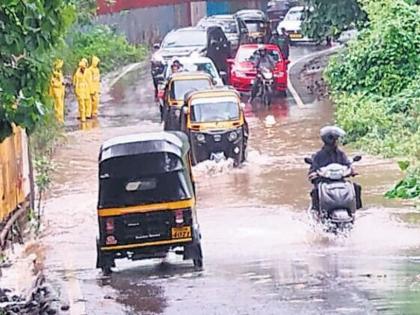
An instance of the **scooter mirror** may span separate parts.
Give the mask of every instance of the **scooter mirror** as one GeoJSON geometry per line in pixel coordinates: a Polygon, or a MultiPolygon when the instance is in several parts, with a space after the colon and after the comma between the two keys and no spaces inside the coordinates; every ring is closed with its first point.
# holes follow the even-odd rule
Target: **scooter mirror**
{"type": "Polygon", "coordinates": [[[311,158],[305,157],[304,160],[305,163],[311,165],[312,165],[313,162],[311,158]]]}
{"type": "Polygon", "coordinates": [[[362,158],[362,156],[358,155],[353,158],[353,162],[357,162],[361,160],[362,158]]]}

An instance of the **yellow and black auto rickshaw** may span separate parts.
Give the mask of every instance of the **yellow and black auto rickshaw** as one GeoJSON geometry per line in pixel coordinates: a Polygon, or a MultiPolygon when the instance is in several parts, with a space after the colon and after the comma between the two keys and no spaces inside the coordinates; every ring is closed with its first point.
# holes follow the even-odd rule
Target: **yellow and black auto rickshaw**
{"type": "Polygon", "coordinates": [[[186,135],[181,132],[159,132],[161,133],[138,134],[114,138],[104,143],[101,148],[99,159],[99,199],[98,203],[99,237],[97,241],[97,268],[101,268],[105,274],[110,273],[115,264],[115,259],[126,258],[134,260],[154,258],[164,258],[170,250],[175,249],[176,254],[182,254],[184,259],[192,259],[195,266],[201,268],[203,263],[199,228],[195,206],[195,190],[191,172],[190,147],[186,135]]]}
{"type": "Polygon", "coordinates": [[[164,130],[180,130],[179,121],[180,115],[180,111],[184,101],[184,97],[186,93],[192,90],[199,90],[208,89],[213,86],[213,80],[211,76],[203,72],[179,72],[171,75],[166,86],[164,96],[164,104],[162,109],[164,125],[164,130]]]}
{"type": "Polygon", "coordinates": [[[188,136],[191,144],[192,160],[193,165],[205,160],[220,160],[225,158],[229,158],[233,159],[235,167],[239,165],[246,159],[246,151],[248,136],[248,126],[244,116],[243,106],[240,100],[240,95],[234,90],[230,88],[224,87],[200,91],[194,91],[187,94],[181,116],[181,130],[185,132],[188,136]]]}
{"type": "Polygon", "coordinates": [[[246,10],[241,10],[236,13],[236,16],[244,21],[248,30],[249,34],[249,39],[251,43],[267,43],[271,35],[270,24],[269,20],[267,16],[263,11],[259,10],[249,9],[244,9],[246,10]]]}

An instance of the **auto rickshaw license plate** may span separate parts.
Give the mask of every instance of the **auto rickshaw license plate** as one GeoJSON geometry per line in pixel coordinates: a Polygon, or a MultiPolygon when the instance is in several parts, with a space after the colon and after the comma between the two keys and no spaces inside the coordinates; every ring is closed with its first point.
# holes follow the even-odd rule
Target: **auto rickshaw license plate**
{"type": "Polygon", "coordinates": [[[302,34],[296,33],[292,33],[291,35],[290,33],[290,38],[302,38],[302,34]]]}
{"type": "Polygon", "coordinates": [[[172,228],[171,232],[172,236],[173,239],[190,238],[191,236],[191,227],[189,226],[185,227],[180,227],[172,228]]]}

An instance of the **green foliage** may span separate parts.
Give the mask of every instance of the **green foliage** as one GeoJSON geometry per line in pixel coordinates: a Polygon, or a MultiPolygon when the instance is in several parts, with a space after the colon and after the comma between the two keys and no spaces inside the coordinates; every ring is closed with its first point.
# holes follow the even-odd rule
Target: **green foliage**
{"type": "Polygon", "coordinates": [[[93,55],[99,56],[101,62],[101,69],[105,72],[116,69],[121,66],[144,59],[148,51],[145,46],[137,47],[128,43],[125,36],[117,34],[107,26],[100,25],[86,27],[82,30],[71,32],[66,40],[67,45],[57,52],[57,56],[65,60],[65,73],[72,73],[81,58],[89,58],[93,55]]]}
{"type": "Polygon", "coordinates": [[[376,1],[364,0],[364,8],[369,15],[370,23],[369,28],[363,30],[360,39],[350,44],[344,52],[335,57],[325,73],[332,90],[351,92],[373,93],[383,96],[391,96],[401,92],[412,82],[414,76],[419,73],[420,65],[420,14],[419,7],[415,5],[410,6],[401,0],[382,0],[376,1]]]}
{"type": "Polygon", "coordinates": [[[366,15],[359,5],[357,0],[337,0],[333,1],[329,0],[305,0],[305,5],[313,10],[307,10],[304,23],[303,24],[303,32],[309,37],[320,41],[324,39],[328,36],[336,38],[340,35],[342,31],[363,24],[366,19],[366,15]]]}
{"type": "Polygon", "coordinates": [[[416,167],[418,168],[408,169],[406,177],[402,180],[391,190],[386,193],[386,197],[391,198],[396,198],[409,199],[418,198],[420,195],[420,167],[416,167]]]}
{"type": "Polygon", "coordinates": [[[403,156],[412,162],[405,179],[398,184],[396,188],[387,194],[389,197],[410,198],[420,198],[420,175],[418,162],[420,158],[420,14],[420,8],[416,5],[410,5],[402,0],[363,0],[363,9],[367,12],[370,22],[368,28],[362,31],[357,40],[353,42],[341,53],[331,60],[325,72],[325,76],[330,88],[332,97],[337,107],[336,115],[337,121],[348,132],[347,141],[352,142],[369,152],[389,157],[403,156]]]}
{"type": "Polygon", "coordinates": [[[60,43],[63,35],[75,17],[73,6],[60,1],[39,0],[33,1],[2,0],[0,4],[0,128],[0,142],[10,134],[12,123],[24,127],[29,133],[33,131],[37,122],[41,119],[48,105],[45,95],[49,81],[50,67],[50,55],[55,46],[60,43]]]}

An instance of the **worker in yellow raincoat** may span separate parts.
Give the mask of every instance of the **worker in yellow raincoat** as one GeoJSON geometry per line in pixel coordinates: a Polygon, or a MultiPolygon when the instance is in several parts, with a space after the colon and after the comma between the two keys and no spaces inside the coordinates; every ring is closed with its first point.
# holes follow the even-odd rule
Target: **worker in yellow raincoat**
{"type": "Polygon", "coordinates": [[[53,98],[54,102],[54,109],[56,118],[60,123],[64,123],[64,103],[65,91],[64,78],[62,70],[63,66],[63,60],[59,59],[54,62],[52,76],[50,81],[49,94],[53,98]]]}
{"type": "Polygon", "coordinates": [[[90,90],[91,96],[92,116],[95,117],[98,115],[98,111],[100,95],[100,71],[98,67],[100,60],[97,56],[92,56],[92,60],[91,65],[89,68],[90,73],[91,77],[91,88],[90,90]]]}
{"type": "Polygon", "coordinates": [[[87,71],[87,61],[84,57],[79,63],[78,68],[75,73],[73,79],[73,84],[75,92],[79,107],[79,115],[81,122],[85,122],[87,117],[88,117],[90,105],[90,84],[89,71],[87,71]]]}

